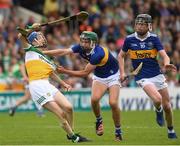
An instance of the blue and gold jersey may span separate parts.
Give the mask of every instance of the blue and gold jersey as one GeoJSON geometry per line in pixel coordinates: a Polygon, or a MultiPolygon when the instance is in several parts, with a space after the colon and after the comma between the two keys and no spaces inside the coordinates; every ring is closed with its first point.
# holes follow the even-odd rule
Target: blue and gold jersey
{"type": "Polygon", "coordinates": [[[129,53],[130,57],[132,60],[133,68],[135,69],[141,63],[139,62],[143,62],[143,66],[140,72],[135,78],[136,81],[141,79],[144,78],[150,78],[155,76],[161,74],[161,71],[158,63],[156,59],[158,52],[158,51],[163,50],[163,47],[157,35],[149,32],[148,33],[147,37],[143,39],[138,38],[137,34],[136,32],[126,37],[122,50],[129,53]]]}
{"type": "Polygon", "coordinates": [[[79,44],[77,45],[75,45],[71,48],[74,53],[79,53],[80,56],[85,59],[88,60],[89,63],[97,66],[95,69],[94,73],[97,77],[104,78],[108,77],[116,73],[117,73],[118,69],[119,69],[118,62],[112,55],[107,48],[102,47],[98,45],[97,44],[93,50],[92,50],[90,54],[86,54],[86,53],[79,44]]]}

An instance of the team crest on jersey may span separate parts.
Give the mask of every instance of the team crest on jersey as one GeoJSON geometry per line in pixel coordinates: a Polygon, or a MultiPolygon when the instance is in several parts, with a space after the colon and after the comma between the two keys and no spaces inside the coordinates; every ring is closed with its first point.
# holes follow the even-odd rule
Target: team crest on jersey
{"type": "Polygon", "coordinates": [[[141,42],[140,44],[140,48],[145,48],[145,42],[141,42]]]}
{"type": "Polygon", "coordinates": [[[147,43],[148,47],[149,50],[153,48],[154,46],[152,42],[149,42],[147,43]]]}
{"type": "Polygon", "coordinates": [[[51,94],[49,93],[47,93],[47,96],[51,96],[51,94]]]}

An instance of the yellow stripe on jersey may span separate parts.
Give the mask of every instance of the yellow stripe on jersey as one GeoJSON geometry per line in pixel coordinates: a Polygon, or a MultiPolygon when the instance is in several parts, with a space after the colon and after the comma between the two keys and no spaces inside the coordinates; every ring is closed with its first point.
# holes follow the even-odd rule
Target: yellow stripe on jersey
{"type": "Polygon", "coordinates": [[[133,50],[129,49],[128,53],[129,53],[131,59],[137,59],[152,58],[156,58],[157,54],[158,53],[156,49],[146,50],[133,50]]]}
{"type": "Polygon", "coordinates": [[[105,54],[103,58],[99,64],[97,64],[97,66],[101,66],[105,65],[108,60],[109,56],[109,52],[107,48],[103,48],[105,54]]]}
{"type": "Polygon", "coordinates": [[[43,60],[30,60],[26,62],[25,65],[29,79],[29,81],[37,80],[47,78],[49,78],[49,76],[53,71],[53,70],[52,66],[47,63],[42,61],[43,60]]]}

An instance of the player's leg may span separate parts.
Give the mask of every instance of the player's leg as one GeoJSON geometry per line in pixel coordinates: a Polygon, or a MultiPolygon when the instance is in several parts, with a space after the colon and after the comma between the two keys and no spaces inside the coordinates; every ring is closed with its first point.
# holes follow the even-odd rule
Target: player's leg
{"type": "Polygon", "coordinates": [[[156,109],[156,120],[159,126],[164,126],[164,119],[163,114],[162,101],[162,97],[160,93],[158,91],[156,87],[153,83],[149,83],[151,84],[146,84],[143,89],[146,93],[151,99],[153,102],[156,109]]]}
{"type": "Polygon", "coordinates": [[[17,107],[25,103],[29,100],[31,99],[31,97],[30,93],[28,89],[26,89],[25,92],[24,96],[20,98],[17,100],[15,106],[16,104],[16,108],[17,107]]]}
{"type": "Polygon", "coordinates": [[[31,97],[30,93],[28,89],[26,89],[24,93],[24,96],[21,97],[16,101],[15,105],[12,106],[9,110],[9,114],[10,116],[14,116],[16,110],[18,106],[19,106],[25,103],[29,100],[31,99],[31,97]]]}
{"type": "Polygon", "coordinates": [[[92,84],[92,88],[91,103],[92,109],[96,118],[96,134],[100,136],[103,135],[103,126],[101,114],[100,108],[100,104],[99,102],[102,97],[107,89],[107,86],[104,84],[96,80],[94,80],[92,84]]]}
{"type": "Polygon", "coordinates": [[[65,113],[69,124],[70,124],[71,128],[74,129],[73,120],[73,109],[72,105],[67,99],[61,92],[57,92],[55,96],[54,97],[54,98],[56,102],[61,108],[65,113]]]}
{"type": "Polygon", "coordinates": [[[76,136],[72,130],[67,120],[66,119],[66,114],[64,112],[55,101],[51,101],[46,103],[42,106],[47,109],[56,115],[60,121],[61,124],[63,129],[64,129],[68,136],[71,137],[74,142],[78,142],[79,141],[79,137],[76,136]]]}
{"type": "MultiPolygon", "coordinates": [[[[71,129],[73,131],[74,126],[73,125],[73,109],[72,105],[63,94],[58,91],[54,96],[55,97],[53,97],[56,103],[62,111],[63,113],[63,115],[71,129]]],[[[86,142],[90,140],[78,134],[74,134],[76,135],[74,136],[70,136],[72,135],[67,134],[67,138],[70,140],[74,140],[74,138],[75,136],[79,137],[79,138],[78,142],[86,142]]],[[[63,129],[65,129],[64,127],[63,129]]]]}
{"type": "Polygon", "coordinates": [[[120,86],[116,84],[117,85],[111,85],[113,86],[109,87],[109,102],[112,112],[112,117],[114,122],[115,128],[115,136],[116,140],[122,140],[122,133],[121,128],[120,115],[119,100],[119,98],[120,86]]]}
{"type": "Polygon", "coordinates": [[[45,113],[43,108],[41,109],[37,109],[36,113],[38,117],[45,117],[45,113]]]}
{"type": "Polygon", "coordinates": [[[59,97],[55,97],[59,95],[58,92],[59,92],[57,88],[50,84],[48,80],[37,80],[39,81],[30,82],[29,86],[30,88],[30,92],[32,96],[32,98],[39,110],[42,106],[43,106],[55,114],[59,119],[61,123],[63,128],[66,132],[70,138],[73,142],[84,142],[89,140],[85,139],[83,139],[85,138],[80,136],[76,134],[75,135],[70,125],[67,120],[66,114],[61,107],[60,107],[55,99],[59,97]]]}
{"type": "Polygon", "coordinates": [[[153,102],[155,107],[158,109],[161,107],[162,102],[162,98],[160,94],[156,88],[154,84],[147,84],[143,89],[146,93],[151,99],[153,102]]]}
{"type": "Polygon", "coordinates": [[[162,99],[162,103],[165,114],[166,122],[167,122],[168,134],[168,138],[173,138],[171,139],[176,138],[177,138],[176,134],[173,127],[173,118],[172,109],[170,101],[169,92],[168,94],[167,86],[166,88],[159,90],[160,95],[161,93],[162,99]]]}

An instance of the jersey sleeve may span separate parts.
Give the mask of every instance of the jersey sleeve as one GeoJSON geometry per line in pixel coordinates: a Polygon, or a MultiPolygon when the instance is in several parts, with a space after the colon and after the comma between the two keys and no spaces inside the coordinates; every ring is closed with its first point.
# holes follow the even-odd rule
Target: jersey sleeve
{"type": "Polygon", "coordinates": [[[75,53],[79,53],[81,49],[80,45],[78,44],[75,45],[71,47],[71,48],[74,54],[75,53]]]}
{"type": "Polygon", "coordinates": [[[129,47],[128,44],[128,39],[126,38],[124,42],[122,50],[125,52],[127,52],[129,47]]]}
{"type": "Polygon", "coordinates": [[[157,37],[156,36],[154,43],[155,43],[155,47],[157,50],[158,51],[159,51],[164,49],[161,42],[160,43],[160,39],[157,37]]]}
{"type": "Polygon", "coordinates": [[[99,65],[101,62],[104,56],[103,52],[97,52],[99,53],[95,53],[91,56],[90,63],[90,64],[95,65],[99,65]]]}

